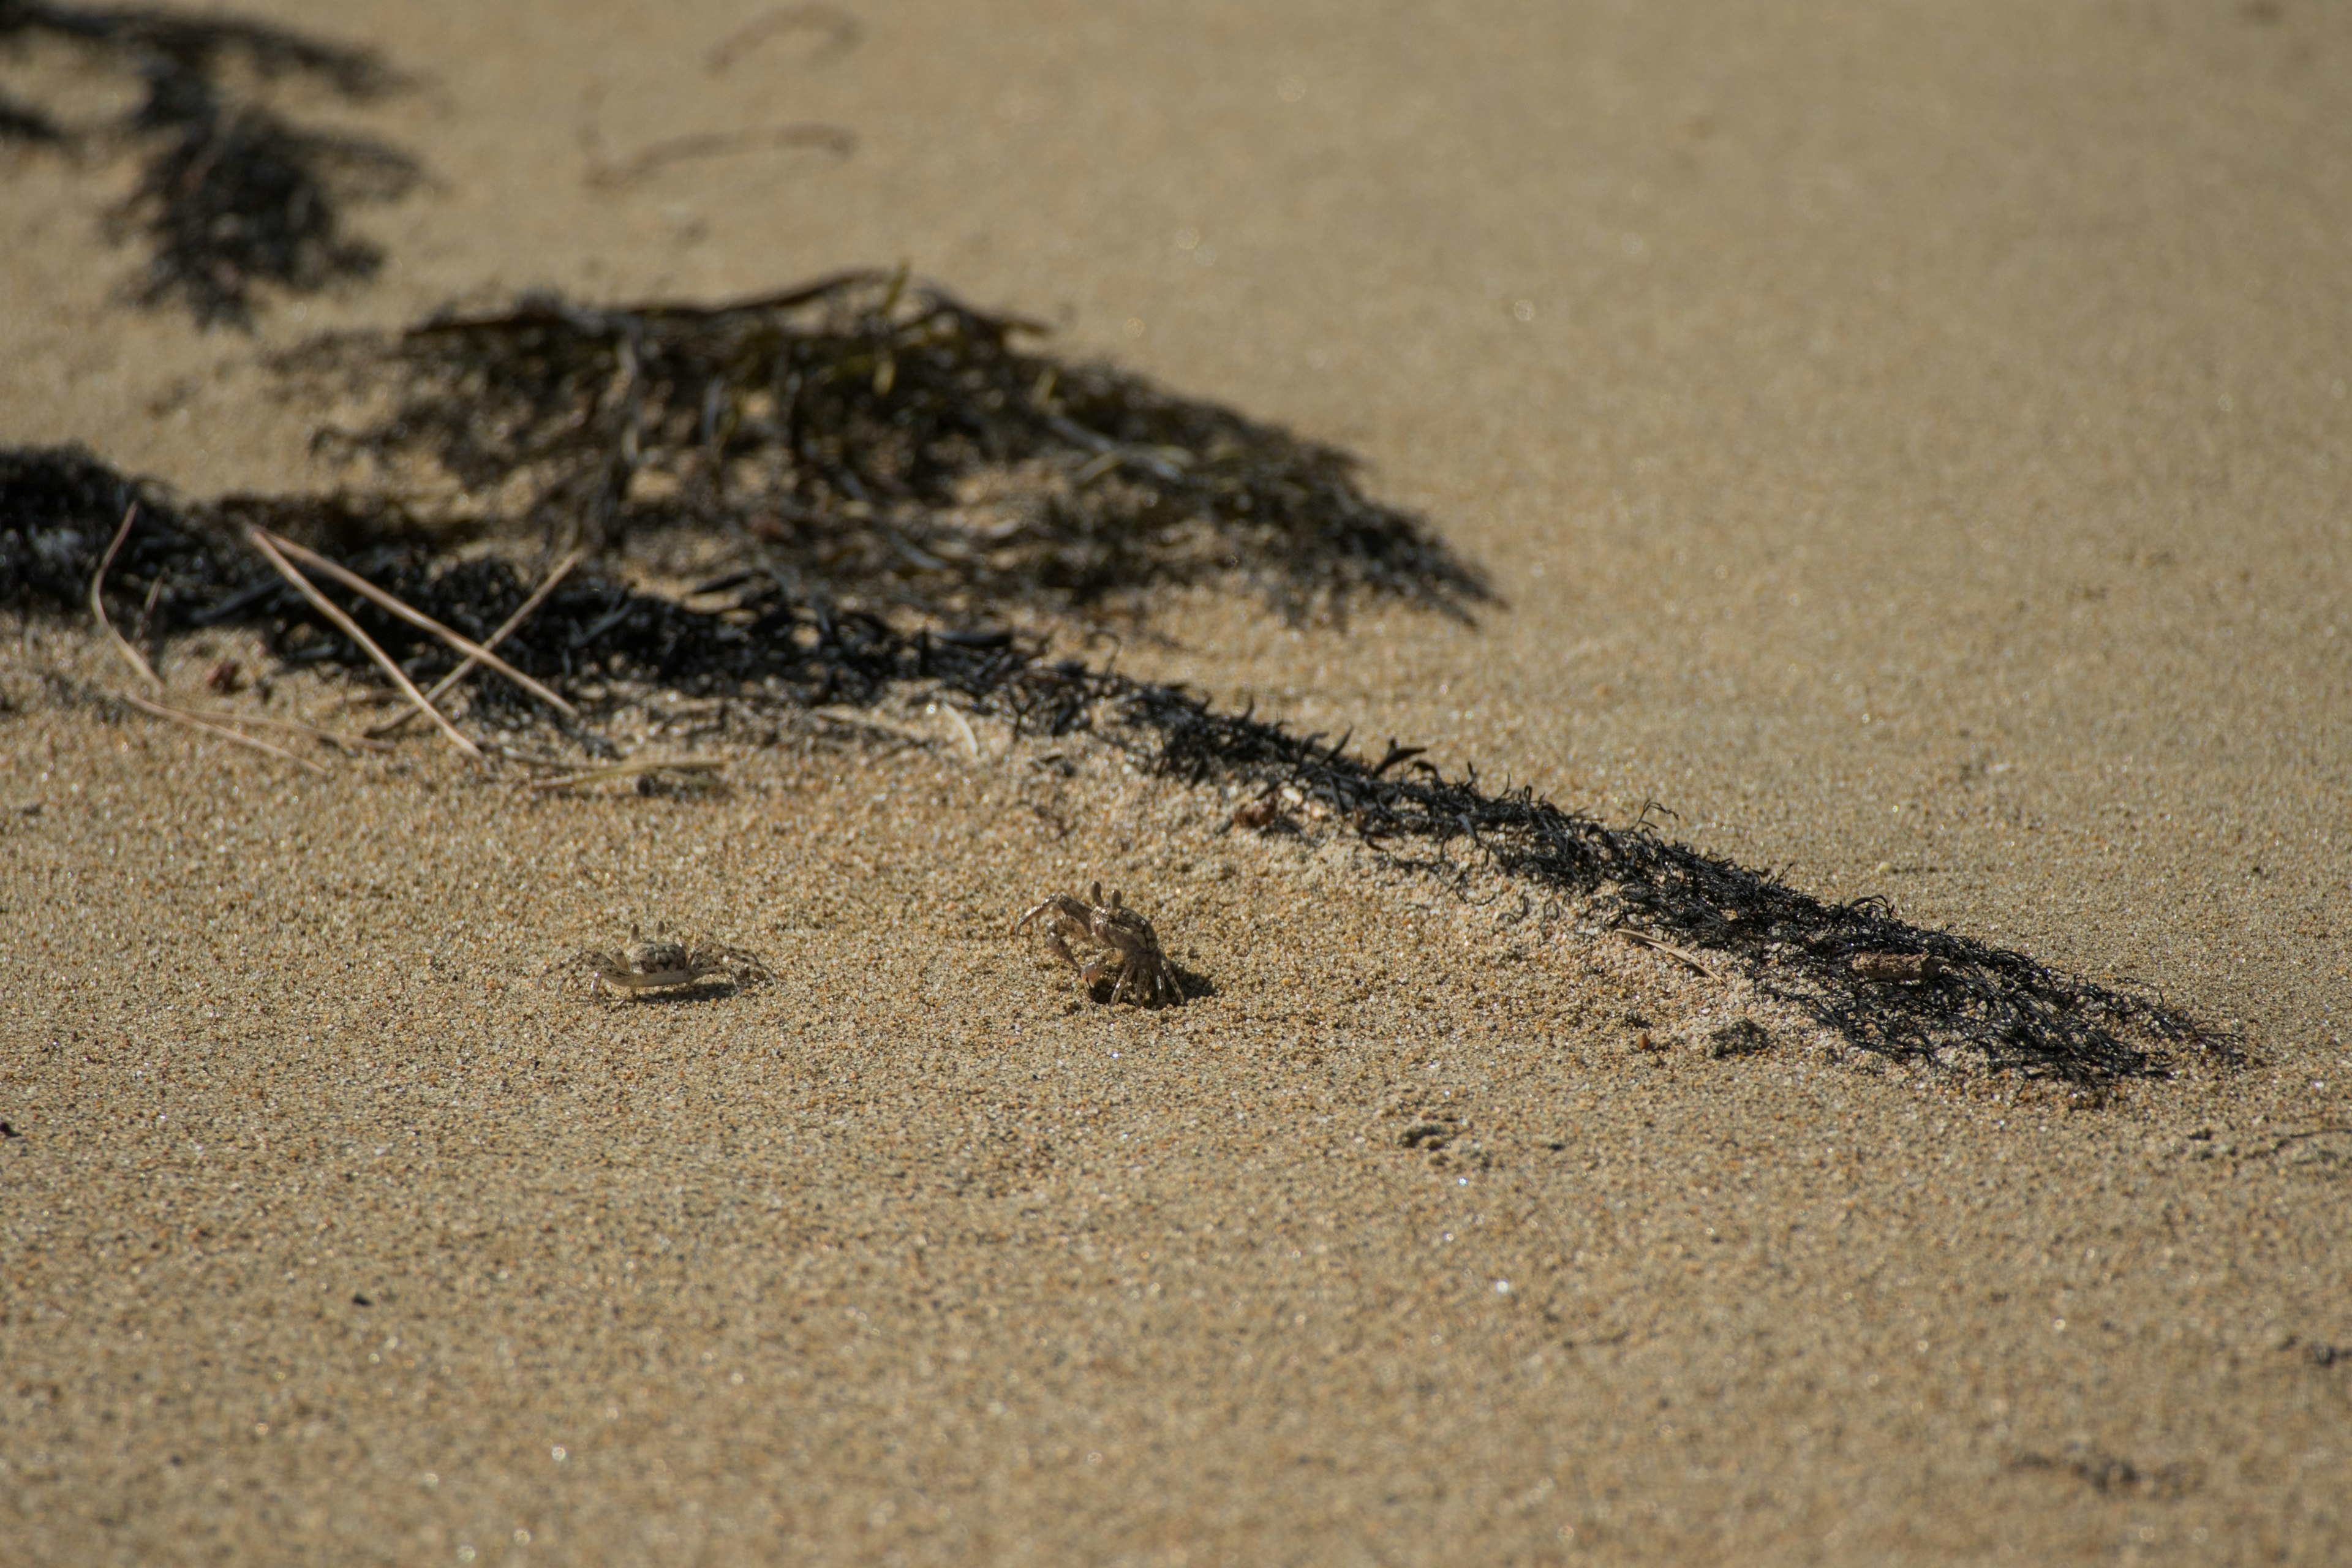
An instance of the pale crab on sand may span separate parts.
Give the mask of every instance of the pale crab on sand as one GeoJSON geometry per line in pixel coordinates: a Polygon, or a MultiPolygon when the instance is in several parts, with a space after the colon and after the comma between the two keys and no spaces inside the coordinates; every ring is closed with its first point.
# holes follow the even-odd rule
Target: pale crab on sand
{"type": "Polygon", "coordinates": [[[1084,901],[1069,894],[1053,894],[1025,913],[1013,928],[1017,935],[1044,915],[1048,949],[1078,972],[1083,987],[1090,994],[1097,982],[1115,977],[1111,1004],[1131,994],[1143,1006],[1184,999],[1178,973],[1165,956],[1150,921],[1139,912],[1124,905],[1119,891],[1113,889],[1106,902],[1098,880],[1084,901]],[[1102,950],[1082,962],[1067,944],[1074,937],[1102,950]]]}
{"type": "Polygon", "coordinates": [[[715,976],[723,976],[738,989],[773,978],[759,956],[741,948],[709,942],[686,942],[670,936],[665,924],[649,939],[633,923],[629,942],[619,950],[587,949],[559,962],[560,967],[587,972],[591,993],[604,987],[633,994],[687,985],[715,976]]]}

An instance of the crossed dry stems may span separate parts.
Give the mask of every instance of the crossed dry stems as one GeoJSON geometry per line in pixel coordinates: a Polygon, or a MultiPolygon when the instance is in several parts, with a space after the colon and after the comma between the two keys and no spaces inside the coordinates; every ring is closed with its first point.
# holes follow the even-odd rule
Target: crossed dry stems
{"type": "MultiPolygon", "coordinates": [[[[113,626],[102,598],[107,574],[139,519],[136,500],[127,506],[120,526],[91,577],[87,599],[94,622],[109,644],[154,696],[122,690],[112,694],[142,711],[289,762],[324,776],[328,770],[283,748],[242,731],[238,725],[301,733],[350,752],[387,749],[383,740],[420,712],[430,718],[453,745],[476,761],[483,760],[482,751],[442,713],[435,702],[478,666],[486,665],[572,719],[579,717],[573,704],[499,656],[494,649],[526,622],[583,556],[576,550],[559,563],[529,597],[485,642],[475,642],[318,552],[257,526],[247,531],[254,551],[382,668],[408,703],[400,716],[359,737],[292,720],[216,708],[187,709],[160,700],[167,686],[147,658],[113,626]],[[295,566],[296,559],[447,644],[466,658],[428,692],[421,691],[384,650],[295,566]]],[[[674,763],[648,763],[624,766],[640,772],[674,763]]]]}

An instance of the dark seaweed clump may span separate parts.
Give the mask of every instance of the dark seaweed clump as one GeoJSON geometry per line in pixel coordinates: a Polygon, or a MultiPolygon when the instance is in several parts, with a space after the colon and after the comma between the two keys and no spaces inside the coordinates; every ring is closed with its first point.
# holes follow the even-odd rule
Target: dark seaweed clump
{"type": "MultiPolygon", "coordinates": [[[[397,78],[373,51],[324,43],[285,29],[226,17],[186,16],[142,8],[104,8],[0,0],[0,40],[44,35],[67,39],[141,79],[144,99],[115,131],[138,142],[144,165],[135,192],[119,218],[145,236],[151,253],[136,294],[147,305],[178,302],[202,323],[251,324],[259,284],[311,293],[343,279],[371,277],[382,263],[381,249],[345,232],[341,211],[348,203],[394,198],[414,185],[419,172],[409,155],[373,139],[301,128],[260,104],[236,101],[227,79],[239,62],[260,79],[305,76],[355,101],[377,96],[397,85],[397,78]]],[[[68,143],[79,140],[36,107],[0,103],[0,135],[68,143]]]]}
{"type": "Polygon", "coordinates": [[[1460,616],[1491,596],[1484,578],[1410,513],[1366,496],[1350,455],[1213,403],[1171,394],[1132,374],[1019,345],[1036,328],[884,273],[852,273],[761,299],[713,307],[652,303],[604,310],[541,294],[497,314],[444,317],[397,337],[334,338],[290,358],[287,369],[327,372],[388,396],[391,412],[336,443],[392,464],[422,458],[462,486],[480,512],[540,530],[551,544],[614,545],[630,535],[676,528],[719,539],[795,600],[960,623],[1023,605],[1045,610],[1140,606],[1146,590],[1239,578],[1295,620],[1372,595],[1460,616]],[[499,497],[520,478],[524,500],[499,497]]]}
{"type": "Polygon", "coordinates": [[[86,605],[89,581],[128,505],[138,503],[142,518],[109,572],[110,612],[125,631],[142,626],[159,637],[198,626],[201,610],[249,581],[252,568],[201,509],[184,508],[159,483],[127,478],[79,447],[0,449],[0,610],[75,612],[86,605]]]}
{"type": "MultiPolygon", "coordinates": [[[[158,484],[126,478],[80,447],[0,448],[0,612],[82,615],[91,577],[127,507],[136,501],[141,514],[105,580],[109,614],[120,629],[156,643],[215,626],[259,629],[280,659],[375,678],[368,657],[241,542],[247,523],[277,530],[335,556],[367,579],[471,637],[484,638],[524,601],[531,584],[505,559],[452,560],[415,521],[391,504],[345,497],[226,497],[206,503],[185,503],[158,484]]],[[[900,632],[875,615],[787,598],[772,579],[754,575],[713,584],[698,607],[640,591],[590,567],[570,577],[499,649],[504,658],[598,711],[618,704],[602,694],[614,685],[789,706],[872,703],[902,680],[940,680],[979,699],[1035,657],[1004,630],[900,632]]],[[[456,662],[446,646],[365,601],[331,588],[358,624],[418,680],[435,679],[456,662]]],[[[545,712],[499,681],[473,686],[468,719],[511,725],[536,722],[545,712]]]]}
{"type": "MultiPolygon", "coordinates": [[[[1449,878],[1485,865],[1520,884],[1522,917],[1557,920],[1570,908],[1699,950],[1802,1009],[1856,1047],[1895,1061],[1937,1062],[1969,1054],[1984,1065],[2089,1085],[2169,1072],[2184,1051],[2234,1061],[2239,1047],[2156,997],[2053,972],[2024,954],[1901,921],[1879,900],[1829,904],[1768,875],[1666,840],[1647,824],[1613,827],[1519,791],[1487,791],[1474,774],[1448,779],[1411,749],[1391,744],[1377,759],[1243,713],[1221,712],[1185,689],[1048,658],[1037,641],[999,629],[911,629],[789,592],[772,574],[745,570],[682,602],[641,592],[589,569],[560,589],[502,650],[516,664],[595,710],[622,684],[724,698],[751,708],[871,702],[898,684],[920,680],[1034,734],[1097,733],[1162,775],[1259,790],[1289,784],[1384,854],[1449,878]],[[1934,958],[1941,969],[1916,982],[1866,978],[1853,963],[1862,954],[1934,958]]],[[[502,560],[450,561],[394,511],[346,501],[237,499],[186,509],[71,448],[0,452],[0,608],[79,612],[91,571],[128,500],[141,498],[145,521],[109,576],[116,621],[159,637],[205,625],[260,626],[285,658],[364,671],[361,654],[235,543],[235,523],[250,520],[302,535],[427,613],[480,637],[520,604],[530,584],[502,560]]],[[[421,679],[447,668],[449,652],[356,601],[353,615],[421,679]]],[[[478,686],[469,720],[522,723],[531,717],[497,683],[478,686]]]]}

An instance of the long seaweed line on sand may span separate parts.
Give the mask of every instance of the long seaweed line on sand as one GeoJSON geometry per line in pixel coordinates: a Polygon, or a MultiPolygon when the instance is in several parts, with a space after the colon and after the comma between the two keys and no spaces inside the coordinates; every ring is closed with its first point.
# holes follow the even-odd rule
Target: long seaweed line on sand
{"type": "Polygon", "coordinates": [[[1440,873],[1466,868],[1451,858],[1457,846],[1551,900],[1584,900],[1592,916],[1727,960],[1768,994],[1795,1005],[1852,1046],[1894,1060],[1977,1065],[2089,1084],[2169,1074],[2183,1049],[2221,1063],[2239,1059],[2240,1045],[2153,995],[2057,973],[2023,953],[1903,921],[1878,897],[1830,904],[1776,878],[1666,839],[1645,823],[1619,827],[1560,807],[1524,788],[1489,793],[1472,772],[1453,779],[1393,741],[1377,760],[1244,713],[1219,712],[1192,691],[1066,663],[1033,662],[983,697],[985,707],[1052,734],[1087,728],[1137,752],[1154,772],[1191,781],[1296,789],[1383,853],[1440,873]],[[1876,957],[1925,979],[1873,979],[1857,970],[1876,957]]]}
{"type": "MultiPolygon", "coordinates": [[[[1291,785],[1384,855],[1445,875],[1481,862],[1517,881],[1551,913],[1579,903],[1590,917],[1704,952],[1804,1011],[1857,1048],[1906,1062],[1963,1059],[2089,1084],[2167,1073],[2189,1055],[2231,1062],[2239,1046],[2155,997],[2055,973],[2025,954],[1904,921],[1877,899],[1831,904],[1771,877],[1666,839],[1649,826],[1612,826],[1518,790],[1490,792],[1472,774],[1448,779],[1412,749],[1391,744],[1377,759],[1244,713],[1222,712],[1188,690],[1048,658],[1034,642],[1003,630],[903,629],[879,616],[793,596],[766,573],[716,584],[707,608],[646,593],[587,568],[562,585],[501,652],[593,712],[610,712],[625,689],[728,697],[756,708],[867,703],[917,682],[1033,734],[1095,733],[1166,777],[1255,789],[1291,785]],[[1935,962],[1911,982],[1859,973],[1853,961],[1869,954],[1935,962]]],[[[127,499],[142,495],[146,512],[108,580],[126,624],[142,615],[155,637],[223,624],[258,626],[285,658],[363,672],[362,655],[286,585],[235,546],[229,522],[254,520],[304,533],[423,612],[479,638],[513,610],[530,588],[524,575],[496,558],[452,562],[414,539],[385,538],[400,521],[359,506],[246,500],[176,510],[166,494],[131,483],[84,453],[0,451],[0,608],[79,611],[93,564],[127,499]]],[[[405,623],[357,601],[352,615],[421,680],[457,657],[405,623]]],[[[470,722],[538,723],[539,711],[498,683],[474,689],[470,722]]]]}

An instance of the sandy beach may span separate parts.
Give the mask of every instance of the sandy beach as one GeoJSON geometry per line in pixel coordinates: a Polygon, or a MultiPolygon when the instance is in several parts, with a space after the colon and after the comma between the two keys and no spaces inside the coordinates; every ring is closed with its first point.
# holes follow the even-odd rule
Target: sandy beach
{"type": "MultiPolygon", "coordinates": [[[[382,269],[318,293],[264,292],[250,331],[131,303],[142,251],[107,223],[138,176],[123,149],[0,142],[0,445],[72,443],[189,497],[327,490],[349,478],[272,360],[323,331],[392,328],[543,287],[586,302],[742,298],[851,267],[895,268],[1053,329],[1052,343],[1357,455],[1368,492],[1415,513],[1496,590],[1465,619],[1378,598],[1294,623],[1214,583],[1166,591],[1140,619],[1044,622],[1060,650],[1371,749],[1394,735],[1440,765],[1673,840],[2174,1005],[2233,1044],[2095,1085],[1873,1056],[1717,962],[1525,913],[1508,877],[1428,875],[1342,831],[1238,831],[1232,788],[1156,776],[1117,745],[955,716],[919,692],[756,735],[677,708],[640,739],[724,762],[712,784],[530,791],[412,726],[392,749],[302,769],[92,699],[125,675],[84,617],[0,618],[0,1530],[29,1563],[2329,1563],[2352,1555],[2352,130],[2334,109],[2352,26],[2310,4],[1790,7],[758,5],[252,5],[237,13],[381,51],[404,85],[356,102],[289,78],[270,101],[415,158],[415,187],[346,215],[382,269]],[[1100,879],[1147,913],[1201,994],[1165,1009],[1102,1004],[1013,922],[1041,898],[1100,879]],[[565,961],[656,923],[758,952],[774,979],[614,1000],[565,961]],[[1741,1017],[1769,1047],[1711,1047],[1741,1017]]],[[[0,43],[0,93],[96,121],[136,96],[122,74],[38,37],[0,43]]],[[[273,668],[250,632],[224,627],[161,648],[164,688],[194,702],[220,658],[273,668]]],[[[351,681],[282,671],[271,710],[340,724],[351,681]]]]}

